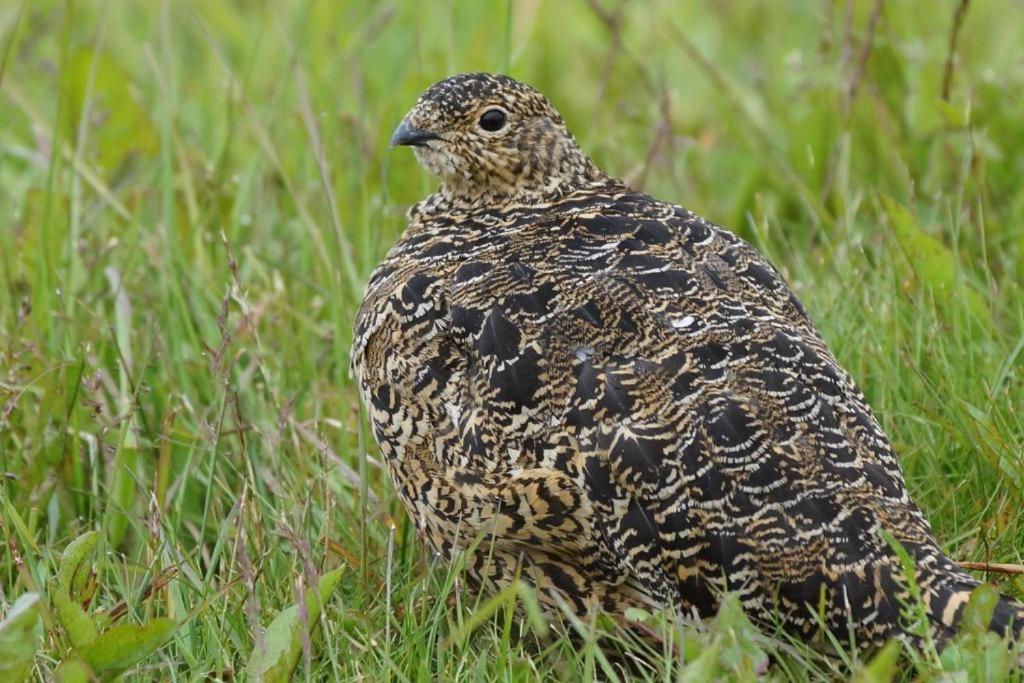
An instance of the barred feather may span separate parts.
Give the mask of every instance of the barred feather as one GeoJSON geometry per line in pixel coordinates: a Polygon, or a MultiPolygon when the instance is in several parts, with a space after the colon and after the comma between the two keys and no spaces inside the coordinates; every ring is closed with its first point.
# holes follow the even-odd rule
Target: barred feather
{"type": "MultiPolygon", "coordinates": [[[[824,625],[869,645],[906,631],[902,607],[910,598],[901,562],[884,535],[900,543],[916,562],[916,577],[936,640],[950,636],[976,581],[946,557],[907,491],[896,455],[857,385],[838,363],[779,272],[743,240],[681,207],[651,198],[600,172],[578,147],[556,111],[540,93],[507,77],[468,73],[443,81],[427,91],[403,123],[405,131],[427,131],[415,139],[417,158],[444,181],[439,190],[412,209],[408,228],[371,277],[356,327],[352,362],[383,454],[409,514],[434,549],[448,556],[485,536],[467,571],[483,586],[505,585],[522,568],[551,608],[564,601],[578,611],[667,606],[700,618],[715,614],[722,591],[736,591],[749,615],[810,638],[824,625]],[[500,132],[480,129],[481,112],[498,108],[508,117],[500,132]]],[[[1022,606],[1004,598],[991,624],[999,632],[1024,624],[1022,606]]]]}

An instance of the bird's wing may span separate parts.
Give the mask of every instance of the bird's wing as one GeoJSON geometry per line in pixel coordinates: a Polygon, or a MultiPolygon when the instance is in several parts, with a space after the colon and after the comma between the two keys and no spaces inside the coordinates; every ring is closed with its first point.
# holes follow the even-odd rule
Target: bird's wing
{"type": "MultiPolygon", "coordinates": [[[[892,448],[855,384],[838,364],[779,273],[743,241],[681,209],[636,195],[505,222],[504,232],[460,226],[457,249],[443,233],[411,247],[399,244],[396,265],[385,263],[357,327],[356,369],[388,460],[411,443],[428,459],[434,474],[422,478],[395,476],[415,516],[478,528],[492,523],[498,543],[536,549],[552,567],[549,580],[580,596],[595,586],[614,586],[704,614],[713,613],[720,589],[738,590],[750,610],[783,614],[791,626],[810,631],[818,624],[807,605],[827,604],[826,624],[875,624],[882,635],[898,620],[898,561],[879,532],[883,530],[906,545],[921,565],[950,569],[909,497],[892,448]]],[[[954,570],[925,574],[925,595],[961,595],[938,584],[964,578],[954,570]]],[[[615,589],[600,596],[615,609],[615,589]]]]}
{"type": "MultiPolygon", "coordinates": [[[[532,227],[505,249],[481,253],[465,261],[452,280],[452,337],[468,358],[464,392],[457,410],[463,465],[485,469],[504,466],[542,467],[564,472],[582,487],[593,508],[592,528],[600,549],[651,595],[707,613],[717,601],[717,589],[738,590],[751,605],[772,602],[813,626],[806,604],[817,604],[826,585],[831,605],[845,605],[860,617],[889,621],[898,607],[879,599],[892,572],[878,572],[895,561],[879,528],[903,541],[933,548],[928,525],[909,499],[893,450],[857,387],[835,360],[780,274],[744,241],[678,208],[628,197],[594,211],[555,217],[532,227]]],[[[842,623],[847,615],[836,612],[828,620],[842,623]]]]}

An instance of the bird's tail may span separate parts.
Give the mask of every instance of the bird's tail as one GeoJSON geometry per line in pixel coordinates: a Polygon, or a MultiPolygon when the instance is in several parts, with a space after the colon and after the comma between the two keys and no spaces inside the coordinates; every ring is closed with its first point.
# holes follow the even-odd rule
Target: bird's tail
{"type": "MultiPolygon", "coordinates": [[[[940,567],[936,573],[927,573],[939,578],[927,586],[929,575],[919,577],[922,588],[922,600],[934,634],[941,645],[960,630],[970,602],[981,582],[967,573],[951,560],[943,556],[939,560],[940,567]]],[[[1020,644],[1024,644],[1024,605],[1010,597],[998,594],[987,625],[988,629],[1003,637],[1007,637],[1020,644]]]]}

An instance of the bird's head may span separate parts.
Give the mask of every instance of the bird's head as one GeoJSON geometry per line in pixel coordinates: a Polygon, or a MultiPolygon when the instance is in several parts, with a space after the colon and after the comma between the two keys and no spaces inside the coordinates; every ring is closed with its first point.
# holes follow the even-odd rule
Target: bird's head
{"type": "Polygon", "coordinates": [[[481,73],[467,73],[450,77],[437,83],[424,92],[393,133],[390,146],[412,146],[418,161],[427,171],[442,177],[444,191],[459,198],[469,200],[537,195],[599,179],[603,176],[579,148],[559,114],[543,94],[532,87],[506,76],[481,73]]]}

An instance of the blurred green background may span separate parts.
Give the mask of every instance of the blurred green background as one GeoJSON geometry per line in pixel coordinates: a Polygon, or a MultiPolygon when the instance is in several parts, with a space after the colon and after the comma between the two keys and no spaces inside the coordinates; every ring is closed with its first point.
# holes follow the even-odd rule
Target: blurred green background
{"type": "MultiPolygon", "coordinates": [[[[59,2],[2,0],[0,8],[0,519],[0,612],[24,592],[39,591],[52,612],[50,580],[69,541],[89,529],[104,532],[90,614],[114,612],[126,624],[165,616],[181,623],[167,644],[130,671],[142,679],[235,675],[265,645],[261,628],[328,568],[347,567],[315,643],[305,642],[299,667],[309,677],[490,678],[609,675],[597,635],[625,639],[614,624],[594,623],[583,647],[534,635],[516,620],[471,620],[473,600],[443,567],[432,569],[389,486],[347,371],[352,323],[366,277],[404,227],[404,210],[435,187],[406,150],[387,150],[388,134],[429,84],[458,71],[506,72],[545,91],[598,165],[665,199],[673,200],[742,235],[778,265],[870,400],[901,454],[910,487],[948,550],[959,560],[1020,562],[1024,556],[1024,433],[1022,371],[1024,340],[1024,4],[1017,0],[919,2],[870,0],[424,2],[141,0],[59,2]]],[[[46,678],[71,649],[66,630],[47,617],[33,675],[46,678]]],[[[779,674],[792,678],[825,676],[845,666],[806,653],[785,655],[779,674]]],[[[637,655],[655,678],[682,669],[681,661],[637,655]]],[[[712,658],[708,674],[746,675],[735,658],[712,658]]],[[[989,576],[1020,596],[1024,582],[989,576]]],[[[919,674],[941,665],[919,660],[919,674]]]]}

